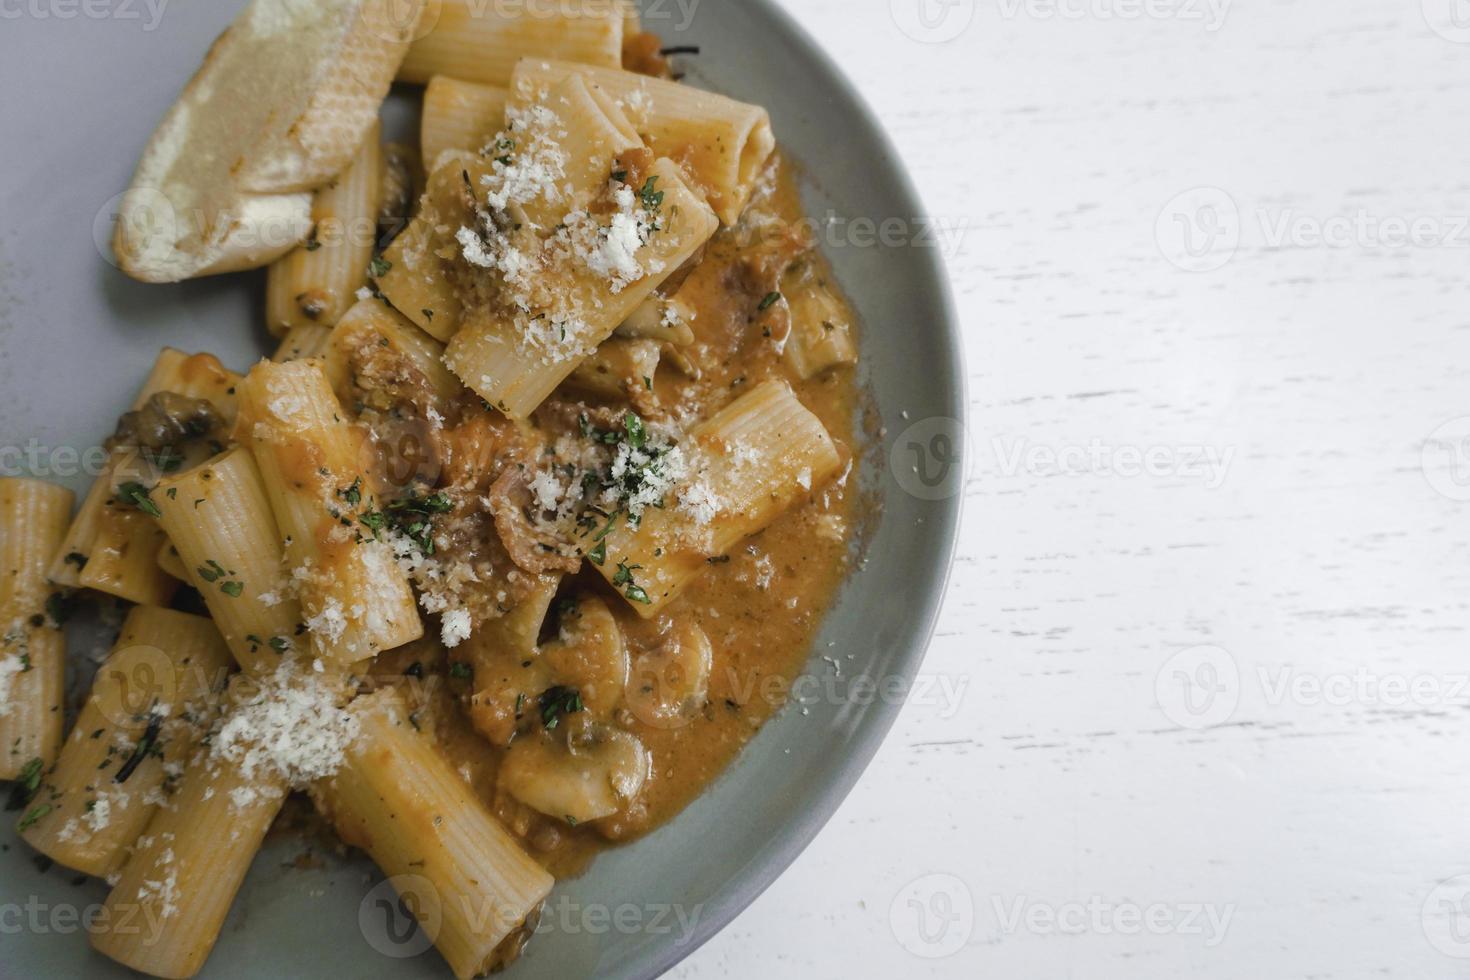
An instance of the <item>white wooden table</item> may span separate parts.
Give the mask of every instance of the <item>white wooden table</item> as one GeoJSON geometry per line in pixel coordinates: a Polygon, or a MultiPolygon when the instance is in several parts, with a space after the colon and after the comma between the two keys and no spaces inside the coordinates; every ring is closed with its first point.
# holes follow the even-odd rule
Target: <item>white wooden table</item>
{"type": "Polygon", "coordinates": [[[828,828],[768,894],[673,974],[678,977],[1450,977],[1470,974],[1470,392],[1463,368],[1470,355],[1470,2],[1447,0],[947,0],[786,0],[790,9],[847,69],[897,141],[934,217],[965,232],[948,257],[963,323],[972,389],[965,527],[942,626],[926,664],[930,695],[910,702],[875,764],[828,828]]]}

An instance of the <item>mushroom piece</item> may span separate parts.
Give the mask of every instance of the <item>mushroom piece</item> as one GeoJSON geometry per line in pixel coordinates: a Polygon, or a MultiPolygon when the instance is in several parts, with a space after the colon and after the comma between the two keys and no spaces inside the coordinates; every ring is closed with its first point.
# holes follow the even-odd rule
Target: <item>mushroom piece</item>
{"type": "Polygon", "coordinates": [[[608,719],[622,701],[630,669],[628,651],[620,626],[602,599],[589,598],[563,611],[559,636],[541,647],[541,656],[556,683],[576,689],[587,712],[599,721],[608,719]]]}
{"type": "MultiPolygon", "coordinates": [[[[608,721],[622,701],[629,670],[628,651],[620,628],[605,603],[592,597],[570,607],[561,614],[560,635],[539,647],[509,641],[494,634],[505,630],[488,631],[473,652],[477,693],[471,698],[470,715],[475,728],[493,743],[505,747],[519,735],[535,734],[536,729],[554,730],[562,719],[595,722],[608,721]]],[[[526,626],[533,617],[538,625],[546,607],[533,602],[527,612],[514,611],[504,629],[526,626]]]]}
{"type": "Polygon", "coordinates": [[[522,803],[546,815],[575,825],[613,816],[637,798],[647,780],[651,763],[650,753],[634,735],[604,725],[581,724],[564,739],[550,733],[515,740],[507,751],[499,772],[499,786],[522,803]]]}
{"type": "Polygon", "coordinates": [[[625,699],[628,709],[642,722],[656,728],[667,729],[682,727],[694,718],[707,702],[712,664],[712,648],[706,633],[694,622],[675,623],[663,632],[655,644],[638,653],[633,660],[625,689],[625,699]]]}
{"type": "Polygon", "coordinates": [[[544,521],[538,521],[537,505],[533,498],[525,470],[518,466],[510,466],[491,488],[487,499],[492,510],[497,531],[509,555],[521,570],[535,574],[558,572],[573,574],[580,568],[583,559],[575,544],[563,530],[544,521]]]}

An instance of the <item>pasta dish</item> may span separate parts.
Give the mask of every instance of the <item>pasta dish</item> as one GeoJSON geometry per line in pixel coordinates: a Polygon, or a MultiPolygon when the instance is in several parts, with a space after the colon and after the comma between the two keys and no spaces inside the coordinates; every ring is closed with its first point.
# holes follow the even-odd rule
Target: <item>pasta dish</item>
{"type": "Polygon", "coordinates": [[[153,283],[264,268],[266,321],[277,351],[239,374],[208,353],[164,349],[106,442],[106,470],[76,508],[70,491],[32,479],[0,479],[0,779],[13,780],[18,834],[45,857],[111,886],[92,946],[125,966],[158,977],[191,977],[202,968],[256,852],[287,804],[310,807],[346,847],[364,850],[397,888],[426,888],[435,905],[431,938],[456,977],[475,977],[516,959],[556,878],[576,874],[602,849],[639,837],[673,817],[718,775],[782,702],[846,573],[862,508],[853,465],[862,443],[853,318],[830,278],[766,110],[680,81],[677,59],[622,0],[517,4],[512,12],[468,1],[253,0],[217,44],[151,141],[119,212],[114,251],[124,272],[153,283]],[[75,594],[123,601],[121,631],[67,727],[63,609],[75,594]],[[384,142],[379,106],[394,82],[423,100],[418,142],[384,142]]]}

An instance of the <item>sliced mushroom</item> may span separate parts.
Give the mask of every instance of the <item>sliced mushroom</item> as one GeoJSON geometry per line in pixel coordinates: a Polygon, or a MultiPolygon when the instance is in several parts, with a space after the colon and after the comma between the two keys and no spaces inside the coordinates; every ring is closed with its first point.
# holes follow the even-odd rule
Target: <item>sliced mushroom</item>
{"type": "Polygon", "coordinates": [[[608,721],[621,704],[629,670],[628,651],[618,624],[602,600],[589,599],[563,613],[560,636],[537,648],[533,643],[541,620],[535,617],[538,610],[544,615],[547,606],[534,603],[524,610],[516,610],[496,626],[470,641],[477,693],[471,698],[470,715],[475,728],[495,745],[509,745],[518,735],[559,728],[563,719],[589,723],[608,721]]]}
{"type": "Polygon", "coordinates": [[[582,704],[592,717],[602,721],[609,718],[622,701],[629,674],[629,657],[622,631],[603,600],[592,598],[584,600],[564,613],[559,636],[542,647],[542,656],[557,683],[573,688],[579,692],[582,704]]]}
{"type": "Polygon", "coordinates": [[[538,518],[525,471],[520,466],[511,466],[496,482],[488,495],[498,533],[513,561],[522,570],[536,574],[556,572],[574,573],[581,567],[582,559],[575,542],[553,525],[538,518]]]}
{"type": "Polygon", "coordinates": [[[516,740],[506,752],[499,774],[499,787],[527,805],[548,816],[578,825],[611,816],[626,808],[639,795],[649,776],[651,757],[640,741],[630,734],[609,727],[592,725],[566,739],[547,734],[516,740]]]}
{"type": "Polygon", "coordinates": [[[157,452],[181,449],[185,443],[223,433],[225,421],[217,408],[209,401],[168,391],[153,394],[140,410],[127,412],[120,417],[114,435],[106,442],[109,449],[131,447],[157,452]]]}
{"type": "Polygon", "coordinates": [[[560,581],[558,576],[544,576],[527,598],[507,614],[476,631],[467,644],[467,656],[474,670],[476,693],[471,697],[469,711],[474,728],[495,745],[506,746],[513,740],[522,720],[535,715],[535,708],[529,702],[554,684],[549,668],[540,656],[537,643],[540,630],[560,581]]]}
{"type": "Polygon", "coordinates": [[[657,643],[637,653],[633,660],[625,689],[625,699],[628,709],[643,723],[662,729],[682,727],[698,715],[707,701],[712,664],[712,648],[706,633],[694,622],[682,622],[671,625],[660,637],[657,643]]]}

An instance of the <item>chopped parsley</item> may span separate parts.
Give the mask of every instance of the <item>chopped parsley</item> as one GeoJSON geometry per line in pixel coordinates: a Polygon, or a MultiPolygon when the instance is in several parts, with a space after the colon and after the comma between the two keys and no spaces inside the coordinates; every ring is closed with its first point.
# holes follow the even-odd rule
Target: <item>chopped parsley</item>
{"type": "Polygon", "coordinates": [[[641,418],[633,412],[628,412],[623,419],[629,445],[636,449],[641,449],[646,445],[648,438],[647,431],[641,418]]]}
{"type": "Polygon", "coordinates": [[[651,604],[651,600],[646,591],[636,583],[634,572],[643,569],[640,565],[628,565],[619,561],[612,581],[613,587],[625,587],[624,594],[629,600],[645,604],[651,604]]]}
{"type": "Polygon", "coordinates": [[[456,662],[450,665],[449,673],[450,677],[457,680],[469,680],[473,679],[473,669],[469,664],[462,662],[456,662]]]}
{"type": "Polygon", "coordinates": [[[381,278],[387,275],[393,267],[393,263],[379,256],[372,259],[369,265],[369,269],[370,275],[374,278],[381,278]]]}
{"type": "Polygon", "coordinates": [[[350,506],[356,508],[361,502],[362,496],[361,492],[362,486],[362,479],[360,476],[356,478],[351,486],[345,490],[338,490],[336,494],[350,506]]]}
{"type": "Polygon", "coordinates": [[[161,512],[157,506],[150,498],[150,490],[141,484],[134,482],[128,482],[120,485],[118,489],[118,499],[124,503],[128,504],[147,514],[156,518],[162,516],[161,512]]]}
{"type": "Polygon", "coordinates": [[[584,708],[580,693],[574,688],[558,685],[549,689],[542,694],[539,700],[542,723],[546,731],[554,730],[564,716],[581,712],[584,708]]]}
{"type": "Polygon", "coordinates": [[[26,806],[34,796],[39,788],[44,765],[43,761],[40,757],[32,759],[24,766],[13,785],[6,809],[10,811],[18,810],[26,806]]]}
{"type": "Polygon", "coordinates": [[[161,747],[158,741],[164,719],[157,714],[152,714],[146,729],[129,758],[114,776],[114,783],[121,784],[127,781],[149,754],[161,755],[161,747]]]}
{"type": "Polygon", "coordinates": [[[220,584],[220,591],[225,594],[233,598],[238,598],[243,594],[244,584],[238,581],[228,581],[220,584]]]}
{"type": "Polygon", "coordinates": [[[358,521],[372,532],[376,539],[382,531],[390,528],[406,536],[427,556],[435,554],[434,531],[434,517],[453,511],[453,501],[443,492],[423,497],[415,495],[392,502],[383,511],[373,511],[359,516],[358,521]]]}
{"type": "Polygon", "coordinates": [[[656,190],[655,186],[659,178],[654,175],[649,176],[639,194],[643,207],[649,211],[656,211],[662,206],[665,196],[665,192],[656,190]]]}
{"type": "Polygon", "coordinates": [[[24,832],[34,825],[43,817],[52,811],[53,808],[51,804],[47,803],[38,805],[27,812],[17,826],[17,831],[24,832]]]}
{"type": "Polygon", "coordinates": [[[778,291],[774,291],[769,293],[764,297],[759,305],[758,309],[763,312],[767,310],[782,298],[782,294],[778,291]]]}

